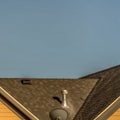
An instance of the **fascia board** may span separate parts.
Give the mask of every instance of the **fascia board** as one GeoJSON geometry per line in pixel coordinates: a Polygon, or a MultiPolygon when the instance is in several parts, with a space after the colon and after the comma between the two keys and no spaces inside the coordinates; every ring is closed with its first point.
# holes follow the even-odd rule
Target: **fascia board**
{"type": "Polygon", "coordinates": [[[120,108],[120,96],[111,104],[102,112],[93,120],[105,120],[109,118],[116,110],[120,108]]]}
{"type": "Polygon", "coordinates": [[[28,110],[20,103],[12,96],[4,89],[1,87],[0,88],[0,94],[1,94],[15,106],[20,110],[27,116],[32,120],[39,120],[37,117],[28,110]]]}

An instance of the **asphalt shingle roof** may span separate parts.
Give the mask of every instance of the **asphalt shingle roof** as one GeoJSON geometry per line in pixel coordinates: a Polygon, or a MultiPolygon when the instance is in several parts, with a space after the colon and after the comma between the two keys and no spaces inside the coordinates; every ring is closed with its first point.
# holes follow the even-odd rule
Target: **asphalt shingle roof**
{"type": "Polygon", "coordinates": [[[50,120],[49,113],[53,110],[57,108],[61,108],[61,101],[62,99],[61,90],[65,89],[68,90],[67,100],[69,108],[66,108],[70,114],[68,119],[71,120],[92,120],[100,113],[118,97],[120,96],[120,65],[117,66],[88,76],[82,78],[76,79],[36,79],[30,78],[26,79],[18,78],[1,78],[0,81],[0,86],[2,87],[20,103],[37,117],[41,120],[50,120]],[[22,80],[27,80],[25,81],[20,81],[22,80]],[[27,84],[22,84],[25,82],[27,84]]]}
{"type": "Polygon", "coordinates": [[[53,98],[57,97],[61,100],[62,95],[61,94],[61,90],[65,90],[64,89],[68,90],[67,100],[69,108],[70,109],[66,109],[70,112],[70,115],[69,120],[72,120],[80,108],[83,104],[89,94],[97,82],[98,79],[30,79],[31,81],[31,85],[25,85],[21,84],[21,79],[15,79],[9,78],[11,79],[0,79],[0,86],[1,86],[11,95],[18,101],[23,104],[24,108],[25,107],[41,120],[49,120],[49,114],[52,110],[57,108],[61,108],[61,106],[60,102],[53,98]]]}

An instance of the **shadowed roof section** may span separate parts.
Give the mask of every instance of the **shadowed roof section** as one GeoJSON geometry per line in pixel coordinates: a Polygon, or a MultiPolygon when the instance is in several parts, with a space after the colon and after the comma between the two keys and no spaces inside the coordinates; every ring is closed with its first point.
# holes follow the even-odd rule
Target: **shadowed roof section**
{"type": "Polygon", "coordinates": [[[95,78],[99,78],[99,80],[96,85],[94,89],[89,96],[82,106],[74,119],[75,120],[92,120],[99,114],[107,107],[116,99],[120,96],[120,65],[117,66],[97,73],[96,73],[89,75],[83,78],[83,79],[87,79],[91,78],[91,79],[95,78]]]}
{"type": "Polygon", "coordinates": [[[11,95],[20,103],[38,118],[41,120],[49,120],[49,114],[52,110],[57,108],[61,108],[61,106],[60,101],[58,101],[55,99],[53,99],[57,97],[61,100],[62,99],[61,90],[65,90],[64,89],[68,90],[67,100],[70,112],[71,113],[69,119],[69,120],[73,120],[74,117],[80,108],[81,108],[87,97],[90,93],[96,84],[98,80],[98,79],[24,79],[26,80],[25,83],[27,84],[23,85],[21,82],[21,79],[15,78],[14,79],[10,78],[1,78],[0,81],[0,86],[1,86],[11,95]],[[30,84],[29,85],[29,80],[30,80],[30,84]]]}

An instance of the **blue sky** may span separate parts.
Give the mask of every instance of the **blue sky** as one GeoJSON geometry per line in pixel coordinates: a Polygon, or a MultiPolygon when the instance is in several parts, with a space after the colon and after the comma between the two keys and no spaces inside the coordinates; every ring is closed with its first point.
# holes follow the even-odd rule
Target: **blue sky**
{"type": "Polygon", "coordinates": [[[76,78],[108,68],[116,65],[120,65],[120,13],[119,15],[120,7],[120,0],[98,0],[73,0],[32,0],[2,0],[0,3],[0,56],[0,77],[23,77],[46,78],[76,78]]]}

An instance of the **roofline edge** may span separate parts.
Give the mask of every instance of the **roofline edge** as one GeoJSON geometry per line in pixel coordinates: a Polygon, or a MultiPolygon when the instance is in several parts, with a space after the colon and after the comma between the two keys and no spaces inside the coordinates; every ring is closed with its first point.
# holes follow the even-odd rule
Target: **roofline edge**
{"type": "Polygon", "coordinates": [[[5,90],[0,86],[0,93],[6,98],[14,105],[19,109],[26,115],[31,119],[34,120],[39,120],[37,117],[28,110],[20,103],[13,97],[5,90]]]}
{"type": "Polygon", "coordinates": [[[118,108],[119,110],[120,104],[120,95],[116,100],[109,105],[106,109],[97,116],[94,120],[104,120],[109,119],[107,118],[111,116],[109,115],[112,115],[118,108]]]}

